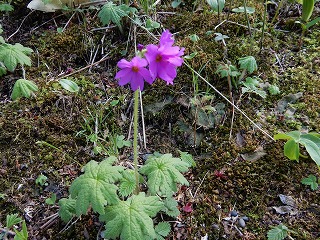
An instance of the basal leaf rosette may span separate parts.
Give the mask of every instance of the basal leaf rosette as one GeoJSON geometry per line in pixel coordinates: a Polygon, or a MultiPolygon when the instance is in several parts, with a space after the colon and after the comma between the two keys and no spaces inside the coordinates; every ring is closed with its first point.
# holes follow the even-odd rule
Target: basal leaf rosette
{"type": "Polygon", "coordinates": [[[110,157],[105,160],[99,163],[93,160],[88,163],[84,168],[84,174],[75,179],[70,188],[71,197],[76,200],[76,214],[78,215],[85,214],[90,206],[92,207],[94,211],[100,214],[105,214],[105,206],[108,204],[117,204],[119,200],[117,193],[118,187],[114,184],[122,178],[122,174],[123,168],[119,166],[112,166],[113,162],[117,160],[115,157],[110,157]]]}
{"type": "Polygon", "coordinates": [[[148,179],[147,184],[151,195],[170,196],[177,191],[177,183],[188,186],[189,184],[185,177],[180,173],[188,171],[189,164],[183,161],[179,158],[173,158],[171,154],[165,154],[159,157],[154,156],[149,158],[146,162],[145,165],[140,168],[140,173],[147,176],[148,179]]]}

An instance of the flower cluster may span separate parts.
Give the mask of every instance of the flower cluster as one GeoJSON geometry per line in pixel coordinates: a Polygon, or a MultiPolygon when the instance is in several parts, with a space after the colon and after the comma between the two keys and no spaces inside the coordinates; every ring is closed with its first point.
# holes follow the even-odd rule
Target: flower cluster
{"type": "MultiPolygon", "coordinates": [[[[130,83],[133,91],[139,89],[142,91],[144,87],[144,81],[149,82],[147,83],[152,84],[155,80],[157,78],[161,79],[167,82],[167,84],[173,84],[173,81],[177,74],[176,68],[182,65],[183,61],[182,55],[184,54],[184,49],[177,46],[173,46],[174,42],[172,34],[167,30],[161,34],[159,45],[150,44],[145,47],[146,52],[144,53],[145,59],[138,56],[134,57],[130,62],[124,59],[120,60],[117,65],[121,70],[116,74],[115,79],[119,79],[119,85],[122,86],[130,83]]],[[[139,46],[139,50],[143,48],[140,44],[139,46]]]]}

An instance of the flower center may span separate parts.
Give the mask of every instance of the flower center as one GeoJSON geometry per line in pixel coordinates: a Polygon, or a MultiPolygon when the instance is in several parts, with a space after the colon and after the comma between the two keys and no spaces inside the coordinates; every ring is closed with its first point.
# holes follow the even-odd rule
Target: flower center
{"type": "Polygon", "coordinates": [[[162,59],[162,57],[159,53],[156,57],[156,62],[160,62],[162,59]]]}
{"type": "Polygon", "coordinates": [[[133,72],[139,72],[139,68],[137,66],[133,66],[132,69],[133,72]]]}

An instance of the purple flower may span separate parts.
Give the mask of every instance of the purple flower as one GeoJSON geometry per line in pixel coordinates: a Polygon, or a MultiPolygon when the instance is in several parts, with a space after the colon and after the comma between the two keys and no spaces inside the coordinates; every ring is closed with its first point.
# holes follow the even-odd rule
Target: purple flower
{"type": "Polygon", "coordinates": [[[167,82],[167,84],[173,84],[173,81],[177,74],[176,68],[182,65],[183,61],[181,57],[184,53],[184,48],[180,48],[177,46],[172,46],[174,42],[172,35],[169,30],[165,30],[161,36],[159,46],[151,44],[146,47],[147,51],[144,55],[149,63],[149,70],[152,78],[154,79],[159,78],[167,82]]]}
{"type": "Polygon", "coordinates": [[[168,45],[172,46],[174,42],[173,36],[170,32],[169,30],[165,30],[162,34],[160,38],[160,46],[164,45],[168,45]]]}
{"type": "Polygon", "coordinates": [[[144,49],[144,45],[143,45],[139,43],[137,46],[138,51],[142,51],[144,49]]]}
{"type": "Polygon", "coordinates": [[[130,82],[132,91],[135,91],[140,88],[141,91],[143,91],[144,85],[144,80],[148,82],[150,84],[152,84],[154,80],[151,76],[149,71],[145,68],[148,64],[146,60],[139,57],[135,57],[129,62],[124,59],[120,60],[117,65],[121,70],[116,74],[115,79],[119,79],[119,85],[122,86],[126,85],[130,82]]]}

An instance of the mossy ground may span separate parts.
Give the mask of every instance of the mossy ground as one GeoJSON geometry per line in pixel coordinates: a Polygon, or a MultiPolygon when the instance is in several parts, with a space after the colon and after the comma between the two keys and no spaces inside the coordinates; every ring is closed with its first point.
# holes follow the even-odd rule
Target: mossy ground
{"type": "MultiPolygon", "coordinates": [[[[0,158],[2,162],[0,184],[0,190],[5,196],[0,202],[0,222],[4,223],[6,214],[17,213],[26,219],[31,239],[94,239],[100,232],[102,227],[96,215],[92,214],[77,220],[63,231],[65,224],[53,216],[58,210],[57,205],[47,206],[44,201],[54,192],[59,198],[65,197],[72,180],[78,176],[83,165],[92,159],[99,160],[105,156],[92,153],[93,144],[85,137],[92,133],[88,127],[84,127],[84,118],[94,130],[95,116],[99,119],[98,129],[100,137],[105,138],[104,146],[112,152],[112,135],[127,135],[131,119],[132,93],[127,89],[118,87],[114,77],[117,62],[121,57],[121,51],[126,49],[130,57],[134,51],[133,35],[128,36],[129,26],[123,35],[115,28],[104,31],[92,30],[100,24],[92,13],[80,14],[72,18],[63,33],[57,33],[56,27],[64,27],[71,14],[61,16],[57,14],[33,13],[12,40],[34,49],[33,66],[26,69],[26,78],[36,82],[40,89],[35,98],[12,102],[8,100],[14,81],[21,77],[19,70],[2,78],[0,86],[1,96],[0,131],[0,158]],[[58,80],[71,71],[73,79],[80,87],[80,92],[76,94],[68,93],[59,86],[58,80]],[[42,173],[48,177],[48,186],[37,186],[34,181],[42,173]],[[101,63],[77,72],[102,57],[101,51],[107,51],[109,57],[101,63]],[[118,104],[112,105],[111,100],[119,100],[118,104]],[[50,224],[50,215],[54,220],[50,224]]],[[[143,92],[143,105],[152,107],[145,114],[147,149],[140,148],[141,155],[153,151],[178,154],[178,150],[187,151],[195,157],[198,165],[186,175],[190,183],[190,188],[181,188],[177,196],[182,213],[178,218],[179,224],[174,225],[169,239],[199,239],[207,234],[212,239],[266,239],[266,232],[281,221],[292,231],[290,235],[295,239],[320,239],[319,221],[320,217],[319,190],[313,191],[301,183],[301,179],[313,174],[319,178],[319,171],[312,159],[302,159],[298,164],[283,157],[283,141],[275,142],[259,131],[242,115],[236,111],[233,124],[231,126],[232,108],[216,92],[200,79],[195,77],[187,67],[183,65],[180,69],[174,85],[169,87],[159,80],[143,92]],[[207,128],[197,126],[195,117],[191,112],[190,100],[194,96],[215,95],[211,104],[226,103],[224,116],[213,127],[207,128]],[[293,215],[276,213],[272,207],[281,205],[278,194],[290,195],[297,201],[297,213],[293,215]],[[229,222],[222,220],[230,215],[232,208],[249,218],[245,228],[241,229],[242,235],[229,222]],[[264,152],[262,157],[252,160],[245,160],[245,154],[264,152]],[[189,213],[182,212],[182,207],[192,202],[193,211],[189,213]],[[195,139],[202,138],[194,147],[195,139]],[[181,122],[187,127],[188,131],[181,127],[181,122]],[[222,178],[217,171],[223,174],[222,178]]],[[[220,15],[220,19],[203,2],[195,6],[189,1],[185,1],[181,7],[175,10],[165,4],[160,8],[177,13],[159,15],[164,27],[176,33],[177,45],[185,47],[187,54],[198,52],[188,63],[226,96],[230,96],[227,79],[222,79],[215,73],[218,65],[229,61],[236,66],[238,58],[250,55],[255,56],[259,68],[254,74],[260,77],[263,82],[277,85],[280,89],[280,94],[263,99],[253,94],[243,96],[239,102],[240,89],[233,89],[233,95],[239,108],[270,134],[301,129],[320,132],[320,100],[320,51],[319,46],[320,30],[319,25],[314,27],[302,37],[299,29],[290,29],[285,9],[289,7],[281,9],[276,28],[268,27],[260,50],[261,26],[263,15],[262,1],[248,1],[248,6],[254,6],[257,12],[249,18],[252,27],[251,38],[244,14],[229,13],[229,22],[224,22],[229,9],[243,5],[237,0],[220,15]],[[303,92],[297,102],[288,104],[295,112],[289,116],[287,112],[276,112],[277,105],[284,96],[303,92]],[[221,41],[215,41],[208,31],[218,32],[228,36],[225,47],[221,41]],[[192,34],[197,34],[201,40],[193,43],[188,37],[192,34]]],[[[13,20],[3,25],[7,36],[16,30],[21,12],[6,17],[13,20]]],[[[137,41],[146,44],[151,40],[142,29],[138,29],[137,41]]],[[[119,158],[131,158],[129,149],[119,153],[119,158]]],[[[273,14],[270,9],[268,18],[270,24],[273,14]]],[[[319,14],[317,7],[314,15],[319,14]]]]}

